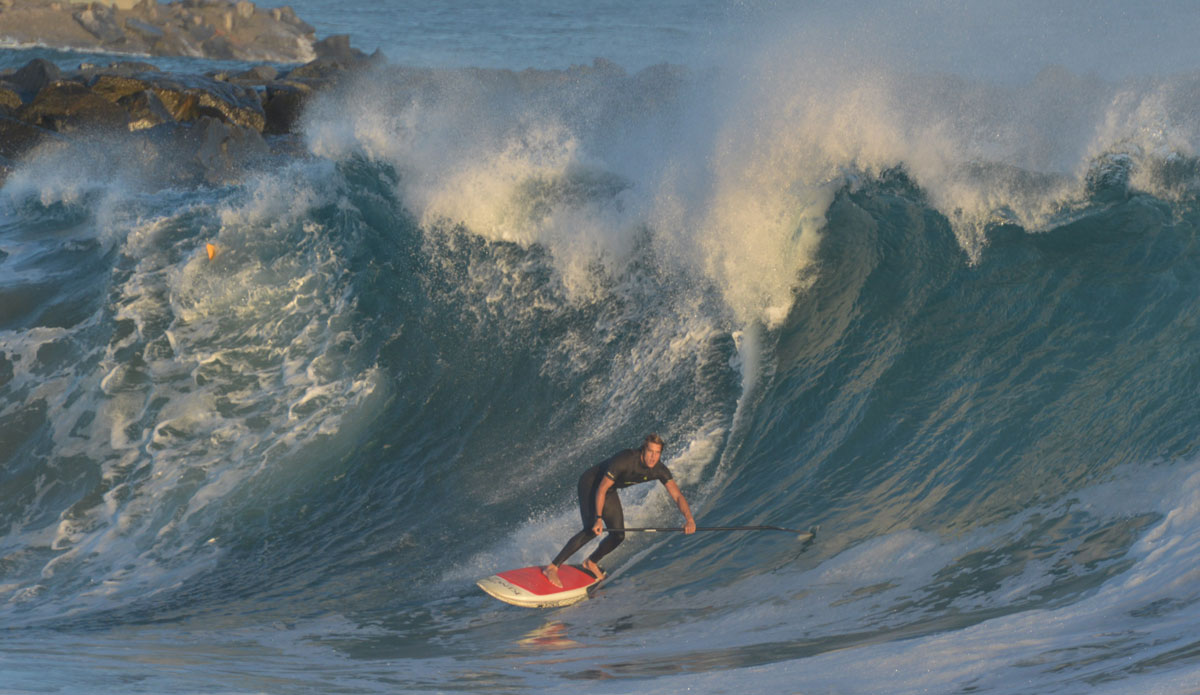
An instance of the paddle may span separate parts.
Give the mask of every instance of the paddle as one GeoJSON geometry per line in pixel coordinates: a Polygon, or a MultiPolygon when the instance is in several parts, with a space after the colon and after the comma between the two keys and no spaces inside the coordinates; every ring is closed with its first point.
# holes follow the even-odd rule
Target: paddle
{"type": "MultiPolygon", "coordinates": [[[[695,530],[698,532],[703,531],[777,531],[788,532],[797,534],[797,540],[810,540],[815,537],[816,526],[812,530],[805,531],[774,526],[741,526],[701,527],[697,526],[695,530]]],[[[605,530],[612,532],[647,532],[651,533],[666,532],[684,532],[684,527],[641,527],[639,528],[610,528],[605,530]]]]}

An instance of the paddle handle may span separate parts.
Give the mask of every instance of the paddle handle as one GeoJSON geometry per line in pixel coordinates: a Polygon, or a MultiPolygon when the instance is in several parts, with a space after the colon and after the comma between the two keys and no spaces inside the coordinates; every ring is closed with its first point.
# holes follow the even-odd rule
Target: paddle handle
{"type": "MultiPolygon", "coordinates": [[[[806,540],[815,536],[815,529],[806,531],[773,526],[721,526],[717,527],[699,526],[694,530],[698,531],[778,531],[794,533],[802,540],[806,540]]],[[[684,532],[684,527],[636,527],[632,528],[608,528],[608,532],[646,532],[650,533],[669,532],[684,532]]]]}

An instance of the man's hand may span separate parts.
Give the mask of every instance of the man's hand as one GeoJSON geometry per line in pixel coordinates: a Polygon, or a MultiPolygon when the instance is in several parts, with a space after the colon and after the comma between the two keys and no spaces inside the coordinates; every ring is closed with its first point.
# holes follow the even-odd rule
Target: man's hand
{"type": "Polygon", "coordinates": [[[604,528],[603,520],[598,518],[594,523],[592,529],[594,535],[599,535],[603,532],[604,528]]]}
{"type": "Polygon", "coordinates": [[[670,480],[665,483],[666,491],[676,503],[680,511],[686,520],[686,524],[684,528],[685,535],[689,535],[695,532],[696,528],[696,524],[692,516],[689,505],[680,490],[677,484],[674,480],[670,480]]]}

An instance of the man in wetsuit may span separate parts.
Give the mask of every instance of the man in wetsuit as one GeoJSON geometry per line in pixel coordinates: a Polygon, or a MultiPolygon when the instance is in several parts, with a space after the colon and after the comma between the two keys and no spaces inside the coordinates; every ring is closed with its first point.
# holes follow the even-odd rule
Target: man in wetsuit
{"type": "MultiPolygon", "coordinates": [[[[685,534],[694,533],[696,526],[688,504],[666,466],[660,462],[663,442],[655,433],[646,436],[641,448],[624,450],[585,471],[578,481],[578,493],[583,529],[569,540],[557,556],[543,571],[550,583],[562,587],[558,574],[559,567],[589,541],[599,535],[605,527],[620,529],[624,527],[623,511],[618,494],[609,494],[611,489],[657,480],[662,483],[686,519],[685,534]]],[[[616,548],[624,539],[625,533],[610,531],[593,554],[583,562],[583,568],[600,579],[605,576],[597,562],[604,556],[616,548]]]]}

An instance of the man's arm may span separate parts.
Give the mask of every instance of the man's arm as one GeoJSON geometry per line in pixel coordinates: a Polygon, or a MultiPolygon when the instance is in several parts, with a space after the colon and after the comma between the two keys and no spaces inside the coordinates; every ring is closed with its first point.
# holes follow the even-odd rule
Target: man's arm
{"type": "Polygon", "coordinates": [[[602,512],[608,491],[613,486],[614,482],[611,478],[604,476],[601,481],[598,487],[595,502],[595,517],[592,529],[594,534],[599,535],[604,529],[603,522],[600,516],[602,512]]]}
{"type": "Polygon", "coordinates": [[[689,505],[674,480],[668,480],[665,484],[666,489],[686,519],[684,530],[685,535],[694,533],[696,529],[696,525],[691,513],[689,505]]]}

